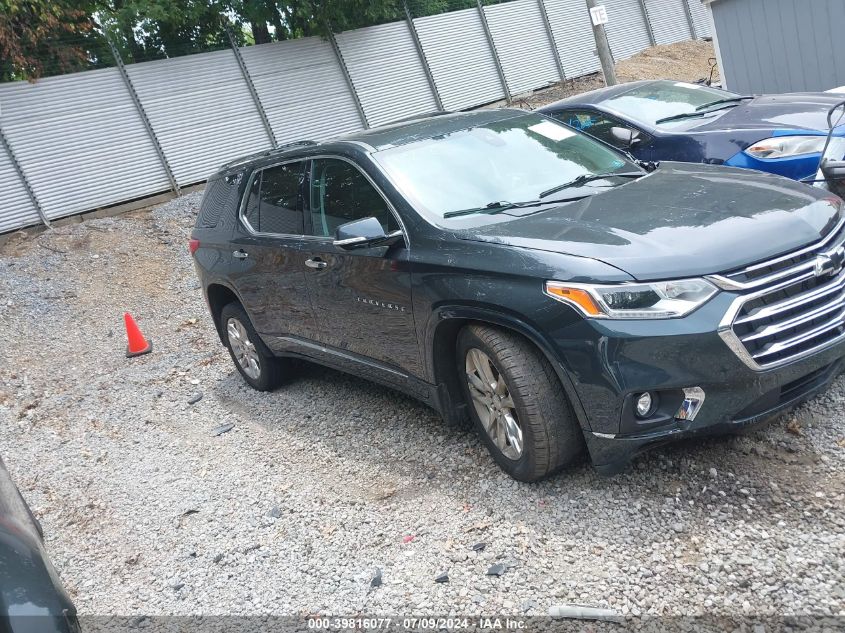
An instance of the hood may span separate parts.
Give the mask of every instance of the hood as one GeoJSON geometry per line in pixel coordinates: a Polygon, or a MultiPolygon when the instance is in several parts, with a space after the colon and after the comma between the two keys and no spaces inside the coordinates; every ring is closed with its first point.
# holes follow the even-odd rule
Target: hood
{"type": "Polygon", "coordinates": [[[760,96],[724,111],[721,116],[706,119],[702,124],[694,127],[695,131],[734,129],[809,130],[823,132],[828,132],[827,113],[832,107],[845,99],[845,95],[837,95],[825,93],[792,93],[788,94],[760,96]]]}
{"type": "Polygon", "coordinates": [[[495,223],[457,232],[459,238],[562,253],[596,259],[622,270],[640,281],[688,277],[725,272],[793,250],[818,240],[832,228],[838,219],[840,200],[828,192],[776,176],[738,169],[681,163],[662,163],[659,169],[644,177],[582,199],[513,219],[497,215],[495,223]]]}

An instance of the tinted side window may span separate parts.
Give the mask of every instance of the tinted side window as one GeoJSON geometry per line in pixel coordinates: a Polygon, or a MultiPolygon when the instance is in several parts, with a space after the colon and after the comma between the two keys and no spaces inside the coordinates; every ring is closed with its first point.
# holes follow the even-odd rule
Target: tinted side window
{"type": "Polygon", "coordinates": [[[304,234],[304,221],[301,189],[303,170],[303,162],[298,162],[266,168],[256,173],[251,185],[244,212],[244,217],[255,231],[274,234],[299,235],[304,234]]]}
{"type": "Polygon", "coordinates": [[[562,122],[572,127],[601,140],[615,147],[619,147],[619,141],[613,138],[611,131],[611,127],[629,127],[618,120],[607,115],[593,111],[581,110],[565,110],[551,115],[562,122]]]}
{"type": "Polygon", "coordinates": [[[318,236],[333,237],[338,226],[351,221],[368,217],[375,217],[380,221],[385,231],[389,232],[399,228],[384,199],[362,173],[350,163],[337,159],[318,159],[313,161],[310,190],[310,207],[313,233],[318,236]]]}
{"type": "Polygon", "coordinates": [[[258,231],[266,233],[300,235],[304,233],[303,213],[300,195],[302,180],[302,162],[297,162],[263,169],[259,196],[258,223],[258,231]]]}

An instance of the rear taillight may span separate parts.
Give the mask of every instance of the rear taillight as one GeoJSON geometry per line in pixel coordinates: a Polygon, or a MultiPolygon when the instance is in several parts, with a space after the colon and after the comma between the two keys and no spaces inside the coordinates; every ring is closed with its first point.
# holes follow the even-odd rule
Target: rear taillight
{"type": "Polygon", "coordinates": [[[194,254],[200,246],[200,241],[196,239],[190,239],[189,242],[189,250],[191,255],[195,255],[194,254]]]}

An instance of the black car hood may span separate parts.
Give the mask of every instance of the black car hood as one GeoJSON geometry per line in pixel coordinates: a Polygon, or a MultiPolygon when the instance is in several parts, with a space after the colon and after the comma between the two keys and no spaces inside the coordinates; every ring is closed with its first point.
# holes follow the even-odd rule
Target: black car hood
{"type": "Polygon", "coordinates": [[[845,95],[822,93],[792,93],[788,94],[760,96],[720,112],[725,112],[716,118],[703,119],[701,125],[690,126],[690,130],[701,131],[734,129],[805,130],[828,132],[827,113],[835,105],[845,99],[845,95]]]}
{"type": "Polygon", "coordinates": [[[746,170],[680,163],[663,163],[657,171],[641,178],[582,199],[513,219],[502,215],[490,216],[495,223],[456,232],[459,238],[562,253],[597,259],[622,270],[639,280],[653,280],[696,276],[724,272],[792,250],[817,240],[831,229],[837,220],[840,201],[828,192],[779,177],[746,170]]]}

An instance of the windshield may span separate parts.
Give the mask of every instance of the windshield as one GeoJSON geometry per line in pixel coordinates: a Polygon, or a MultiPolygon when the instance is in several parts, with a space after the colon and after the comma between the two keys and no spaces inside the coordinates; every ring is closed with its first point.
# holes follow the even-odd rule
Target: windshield
{"type": "MultiPolygon", "coordinates": [[[[608,107],[634,120],[653,126],[659,120],[679,115],[693,113],[702,106],[726,99],[741,98],[737,94],[700,85],[681,82],[660,81],[637,87],[602,103],[608,107]]],[[[670,121],[661,125],[671,125],[670,121]]]]}
{"type": "MultiPolygon", "coordinates": [[[[413,205],[437,224],[460,210],[479,209],[481,213],[492,204],[535,200],[543,193],[583,176],[639,170],[621,154],[567,127],[532,113],[449,133],[378,152],[373,156],[413,205]]],[[[601,190],[595,187],[623,184],[624,180],[615,181],[598,180],[569,192],[564,190],[548,196],[549,203],[574,195],[585,196],[601,190]]]]}

